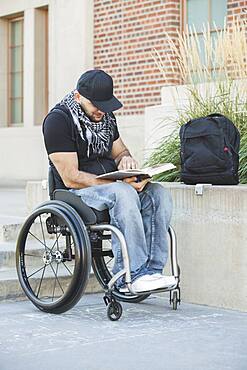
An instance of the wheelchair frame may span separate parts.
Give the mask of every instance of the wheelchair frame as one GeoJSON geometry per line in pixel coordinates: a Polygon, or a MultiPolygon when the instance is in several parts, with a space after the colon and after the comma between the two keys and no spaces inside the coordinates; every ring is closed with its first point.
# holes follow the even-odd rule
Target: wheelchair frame
{"type": "MultiPolygon", "coordinates": [[[[107,307],[107,314],[109,319],[113,321],[118,320],[122,314],[122,307],[119,301],[132,302],[139,302],[145,299],[152,293],[170,291],[170,304],[173,304],[172,308],[176,311],[178,302],[180,304],[181,299],[179,283],[180,283],[180,269],[178,265],[176,235],[171,225],[168,230],[168,234],[170,239],[170,257],[172,274],[176,279],[177,284],[174,287],[139,293],[135,292],[132,286],[129,257],[126,242],[123,234],[118,228],[105,222],[97,222],[97,215],[105,211],[99,212],[89,207],[77,196],[67,190],[54,190],[53,181],[49,181],[50,201],[45,202],[33,211],[24,224],[20,231],[17,242],[16,255],[16,259],[17,271],[20,283],[27,297],[42,311],[54,313],[61,313],[66,311],[75,305],[81,297],[86,287],[89,277],[91,264],[97,279],[105,291],[104,301],[107,307]],[[54,253],[47,247],[42,257],[45,264],[51,266],[54,261],[58,264],[66,260],[65,255],[68,261],[79,259],[76,266],[76,270],[77,276],[72,276],[72,282],[68,289],[69,293],[64,295],[55,302],[47,303],[38,298],[39,294],[35,293],[28,280],[25,262],[26,255],[25,251],[28,234],[37,217],[41,220],[43,214],[51,215],[46,220],[46,227],[49,235],[57,231],[58,226],[66,239],[66,248],[63,253],[58,250],[54,253]],[[104,235],[104,231],[109,231],[115,235],[118,239],[121,247],[123,259],[123,269],[116,274],[112,276],[104,261],[104,253],[102,247],[103,240],[112,238],[110,235],[104,235]],[[121,293],[115,288],[115,284],[121,276],[125,276],[125,280],[129,293],[121,293]],[[77,248],[72,256],[71,247],[71,237],[74,241],[74,248],[77,248]],[[97,260],[96,249],[99,252],[97,260]]],[[[41,283],[39,283],[39,290],[40,292],[41,283]]],[[[57,277],[53,269],[56,280],[57,277]]],[[[42,225],[43,237],[44,231],[42,225]]]]}

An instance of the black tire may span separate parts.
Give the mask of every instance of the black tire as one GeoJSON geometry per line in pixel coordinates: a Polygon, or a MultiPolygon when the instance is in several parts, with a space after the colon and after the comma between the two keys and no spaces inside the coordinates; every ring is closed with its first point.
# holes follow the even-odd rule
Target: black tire
{"type": "Polygon", "coordinates": [[[19,233],[16,251],[16,259],[17,271],[20,283],[24,292],[34,305],[43,311],[51,313],[62,313],[73,307],[77,303],[84,291],[88,281],[91,265],[90,261],[91,257],[90,244],[87,233],[86,228],[73,208],[60,202],[48,202],[37,209],[28,217],[19,233]],[[72,258],[67,257],[66,242],[71,241],[72,258]]]}
{"type": "Polygon", "coordinates": [[[119,320],[122,315],[122,307],[120,303],[115,301],[111,301],[107,307],[107,314],[108,318],[112,321],[116,321],[119,320]]]}
{"type": "Polygon", "coordinates": [[[81,218],[73,207],[66,203],[62,201],[57,200],[48,201],[44,202],[41,206],[51,205],[59,209],[63,212],[65,212],[70,219],[77,226],[79,234],[83,237],[82,252],[82,267],[85,273],[84,277],[85,278],[78,282],[77,287],[75,287],[74,295],[68,301],[68,303],[62,306],[60,311],[55,313],[60,313],[65,312],[74,306],[80,299],[84,291],[85,291],[91,270],[91,245],[87,229],[84,223],[81,218]]]}
{"type": "MultiPolygon", "coordinates": [[[[112,251],[111,246],[111,242],[107,240],[107,245],[103,245],[102,241],[98,241],[98,242],[92,245],[92,266],[96,277],[101,286],[105,289],[108,283],[113,275],[111,271],[111,264],[113,264],[114,257],[112,251]]],[[[115,298],[120,301],[130,303],[138,303],[144,300],[150,296],[150,294],[132,295],[129,293],[120,293],[116,288],[112,293],[115,298]]]]}

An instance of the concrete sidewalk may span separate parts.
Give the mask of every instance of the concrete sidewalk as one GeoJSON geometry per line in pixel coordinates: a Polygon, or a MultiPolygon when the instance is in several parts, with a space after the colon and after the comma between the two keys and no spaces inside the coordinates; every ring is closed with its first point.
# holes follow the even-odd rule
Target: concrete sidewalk
{"type": "Polygon", "coordinates": [[[141,304],[123,304],[124,309],[122,318],[117,322],[112,322],[107,319],[105,307],[102,300],[102,294],[84,295],[80,302],[72,309],[65,314],[57,315],[46,314],[41,312],[28,302],[6,303],[0,305],[0,370],[27,370],[31,369],[46,370],[54,369],[65,370],[144,370],[148,369],[157,370],[247,370],[247,314],[240,312],[182,303],[177,311],[173,311],[169,305],[167,295],[152,296],[141,304]]]}
{"type": "MultiPolygon", "coordinates": [[[[42,313],[29,302],[13,302],[0,304],[0,370],[49,370],[53,369],[66,370],[147,370],[247,370],[247,313],[182,303],[177,311],[173,311],[169,305],[167,295],[152,296],[140,304],[123,304],[124,312],[119,322],[112,322],[107,319],[105,307],[102,300],[103,294],[84,295],[81,300],[73,309],[62,315],[53,315],[42,313]]],[[[24,189],[0,189],[0,224],[8,224],[21,223],[25,218],[27,213],[24,189]]]]}

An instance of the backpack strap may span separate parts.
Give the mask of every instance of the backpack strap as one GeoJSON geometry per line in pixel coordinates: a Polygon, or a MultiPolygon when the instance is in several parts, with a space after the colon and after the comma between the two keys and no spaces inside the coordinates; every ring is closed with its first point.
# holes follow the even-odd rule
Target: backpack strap
{"type": "Polygon", "coordinates": [[[221,114],[217,113],[213,114],[211,114],[207,116],[216,121],[218,117],[219,118],[223,118],[225,123],[226,131],[225,139],[227,137],[229,141],[228,144],[235,153],[238,154],[240,143],[240,135],[239,131],[232,121],[227,117],[221,114]]]}
{"type": "Polygon", "coordinates": [[[71,117],[69,116],[69,112],[68,114],[62,109],[61,109],[54,107],[49,113],[50,115],[53,111],[54,112],[58,113],[64,117],[69,124],[71,124],[71,117]]]}
{"type": "Polygon", "coordinates": [[[63,116],[66,120],[69,125],[70,125],[71,129],[71,136],[73,141],[77,142],[76,137],[75,129],[75,125],[73,124],[72,119],[73,119],[71,115],[67,110],[66,108],[66,113],[64,109],[56,107],[54,107],[49,113],[48,115],[52,113],[53,112],[55,112],[63,116]]]}

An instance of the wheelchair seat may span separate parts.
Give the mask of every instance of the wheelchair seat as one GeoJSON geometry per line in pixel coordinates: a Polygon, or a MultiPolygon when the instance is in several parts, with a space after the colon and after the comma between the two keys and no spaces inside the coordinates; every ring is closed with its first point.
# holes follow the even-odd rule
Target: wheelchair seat
{"type": "Polygon", "coordinates": [[[98,223],[109,223],[110,219],[108,210],[99,211],[95,209],[90,207],[85,203],[82,201],[80,197],[69,191],[68,190],[58,189],[53,192],[53,199],[62,201],[72,206],[78,213],[82,219],[86,226],[87,225],[92,225],[98,223]]]}
{"type": "Polygon", "coordinates": [[[110,218],[109,213],[107,209],[102,211],[100,211],[90,207],[85,203],[81,199],[81,198],[68,190],[64,189],[56,189],[55,184],[54,173],[52,167],[49,167],[48,180],[49,191],[49,195],[51,200],[57,200],[62,201],[68,204],[74,208],[78,213],[82,219],[85,225],[92,225],[98,223],[110,223],[110,218]]]}

